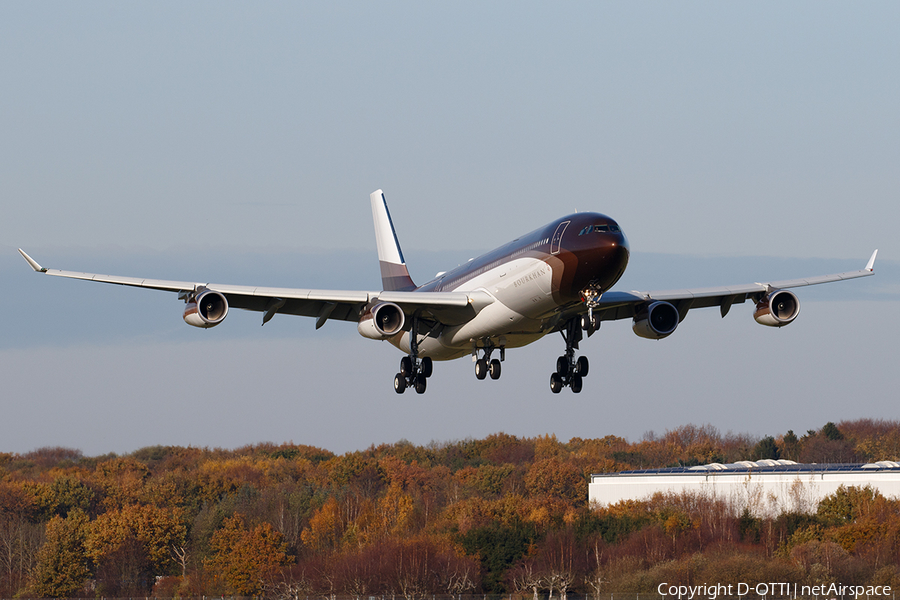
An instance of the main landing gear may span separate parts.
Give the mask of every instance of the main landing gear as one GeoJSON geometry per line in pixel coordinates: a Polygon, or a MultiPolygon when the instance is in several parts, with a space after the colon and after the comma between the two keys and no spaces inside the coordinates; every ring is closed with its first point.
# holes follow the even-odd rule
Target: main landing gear
{"type": "Polygon", "coordinates": [[[402,358],[400,362],[400,372],[395,375],[394,382],[394,388],[397,393],[401,394],[405,391],[407,387],[413,387],[417,393],[421,394],[425,392],[427,385],[427,378],[431,376],[433,371],[433,362],[431,357],[425,357],[421,359],[417,359],[412,354],[402,358]]]}
{"type": "Polygon", "coordinates": [[[568,321],[561,333],[566,343],[566,349],[565,354],[557,359],[557,370],[550,377],[550,388],[553,393],[559,393],[563,387],[570,387],[574,393],[580,393],[583,385],[583,378],[587,376],[589,369],[589,362],[586,356],[575,357],[575,352],[582,337],[582,318],[573,318],[568,321]]]}
{"type": "Polygon", "coordinates": [[[413,387],[418,394],[426,392],[427,380],[433,373],[433,361],[431,357],[418,358],[418,319],[413,317],[410,335],[410,354],[402,358],[400,362],[400,371],[394,377],[394,388],[397,394],[401,394],[409,387],[413,387]]]}
{"type": "Polygon", "coordinates": [[[489,373],[491,379],[496,380],[500,378],[501,374],[501,362],[505,360],[505,346],[501,345],[499,348],[500,355],[500,359],[491,359],[491,354],[497,347],[490,343],[479,349],[483,350],[483,356],[478,359],[478,352],[479,348],[474,348],[473,353],[473,358],[475,362],[475,374],[477,379],[482,380],[486,378],[489,373]]]}

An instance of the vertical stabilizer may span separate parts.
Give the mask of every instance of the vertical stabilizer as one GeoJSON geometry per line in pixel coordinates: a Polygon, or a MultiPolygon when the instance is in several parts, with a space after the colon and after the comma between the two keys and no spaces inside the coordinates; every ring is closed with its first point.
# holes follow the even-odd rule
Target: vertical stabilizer
{"type": "Polygon", "coordinates": [[[405,291],[414,290],[416,286],[409,275],[383,193],[380,189],[370,194],[375,230],[378,255],[384,291],[405,291]]]}

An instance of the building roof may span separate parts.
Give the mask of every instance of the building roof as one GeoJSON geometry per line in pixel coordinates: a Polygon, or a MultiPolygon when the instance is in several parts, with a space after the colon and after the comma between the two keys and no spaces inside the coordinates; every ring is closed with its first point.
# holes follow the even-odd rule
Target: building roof
{"type": "Polygon", "coordinates": [[[777,460],[766,459],[755,461],[742,461],[727,464],[715,463],[690,467],[676,467],[641,470],[631,470],[613,473],[592,474],[592,478],[644,475],[687,475],[744,474],[749,472],[766,473],[822,473],[861,472],[900,471],[900,462],[890,461],[880,461],[872,463],[798,463],[788,460],[777,460]]]}

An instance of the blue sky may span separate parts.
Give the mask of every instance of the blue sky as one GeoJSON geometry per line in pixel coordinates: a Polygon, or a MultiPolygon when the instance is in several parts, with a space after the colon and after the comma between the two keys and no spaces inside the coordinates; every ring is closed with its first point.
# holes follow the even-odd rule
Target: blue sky
{"type": "Polygon", "coordinates": [[[900,202],[900,39],[894,33],[900,10],[894,3],[567,3],[342,4],[326,3],[21,3],[0,4],[0,270],[6,283],[0,316],[0,452],[63,444],[96,454],[164,443],[231,447],[262,441],[309,443],[340,452],[404,438],[419,444],[503,432],[524,435],[554,433],[562,439],[619,434],[634,439],[691,422],[760,435],[819,427],[826,421],[864,417],[898,419],[896,368],[900,202]],[[39,277],[14,252],[21,246],[47,267],[152,277],[302,287],[374,289],[378,284],[368,193],[384,188],[412,274],[419,281],[570,211],[593,210],[612,215],[624,228],[635,252],[623,289],[714,285],[810,275],[860,268],[876,246],[880,249],[877,277],[801,291],[802,315],[791,327],[775,331],[755,325],[744,305],[722,320],[715,311],[694,311],[671,338],[657,343],[638,339],[625,322],[609,324],[581,347],[593,364],[582,395],[551,395],[546,383],[563,343],[556,335],[508,355],[501,381],[475,381],[469,360],[438,364],[425,396],[393,394],[390,383],[401,354],[391,347],[360,338],[350,324],[330,323],[317,333],[306,319],[279,317],[259,328],[259,315],[235,311],[222,326],[205,332],[183,325],[180,304],[172,295],[39,277]]]}

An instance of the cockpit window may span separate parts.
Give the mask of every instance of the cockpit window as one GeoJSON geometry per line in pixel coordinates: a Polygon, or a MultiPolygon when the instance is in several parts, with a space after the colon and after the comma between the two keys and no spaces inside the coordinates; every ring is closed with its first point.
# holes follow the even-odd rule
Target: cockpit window
{"type": "Polygon", "coordinates": [[[598,224],[584,227],[579,233],[579,235],[585,235],[593,232],[608,233],[620,233],[620,228],[615,224],[598,224]]]}

